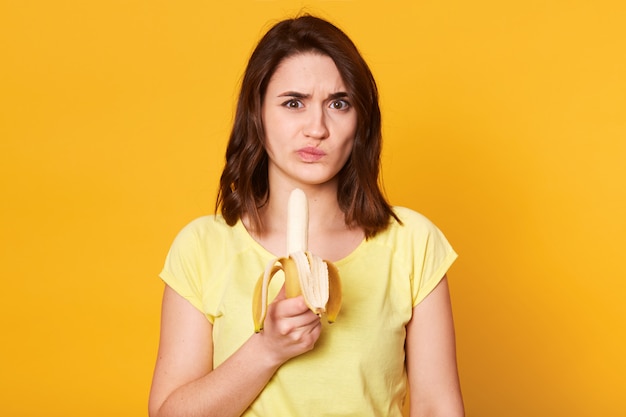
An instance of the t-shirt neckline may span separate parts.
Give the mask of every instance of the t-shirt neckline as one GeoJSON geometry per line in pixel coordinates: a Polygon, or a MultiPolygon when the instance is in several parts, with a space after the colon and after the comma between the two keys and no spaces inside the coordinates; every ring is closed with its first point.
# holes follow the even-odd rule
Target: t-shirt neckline
{"type": "MultiPolygon", "coordinates": [[[[267,249],[254,238],[247,229],[240,218],[235,225],[235,229],[245,237],[254,248],[265,256],[269,259],[281,257],[285,255],[278,255],[271,252],[267,249]]],[[[340,265],[348,263],[354,258],[361,252],[368,242],[367,238],[363,238],[359,244],[349,254],[342,258],[336,261],[331,262],[336,265],[340,265]]]]}

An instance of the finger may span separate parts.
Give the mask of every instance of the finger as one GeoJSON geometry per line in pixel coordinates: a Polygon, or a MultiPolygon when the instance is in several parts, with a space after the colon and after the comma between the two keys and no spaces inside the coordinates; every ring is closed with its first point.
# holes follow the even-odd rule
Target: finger
{"type": "Polygon", "coordinates": [[[321,325],[321,318],[307,308],[307,310],[301,314],[291,317],[291,322],[294,326],[294,328],[299,329],[308,329],[316,327],[321,325]]]}
{"type": "Polygon", "coordinates": [[[277,317],[284,317],[284,318],[300,316],[309,312],[313,315],[315,314],[310,311],[304,300],[303,296],[299,296],[290,298],[276,298],[272,303],[271,307],[277,317]]]}
{"type": "Polygon", "coordinates": [[[300,338],[305,344],[310,346],[310,349],[312,349],[319,338],[322,331],[322,327],[321,323],[318,319],[317,322],[310,325],[306,327],[300,329],[301,334],[300,338]]]}

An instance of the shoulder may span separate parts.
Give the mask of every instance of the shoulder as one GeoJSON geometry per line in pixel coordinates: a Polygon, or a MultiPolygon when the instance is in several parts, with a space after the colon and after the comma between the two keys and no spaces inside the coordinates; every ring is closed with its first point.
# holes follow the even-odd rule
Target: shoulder
{"type": "Polygon", "coordinates": [[[183,227],[178,234],[178,237],[200,236],[209,233],[222,233],[227,231],[231,227],[227,225],[222,217],[218,215],[205,215],[192,220],[183,227]]]}
{"type": "Polygon", "coordinates": [[[400,233],[419,234],[429,234],[435,232],[439,232],[439,230],[435,224],[428,218],[424,215],[416,211],[406,207],[394,206],[393,210],[400,222],[399,222],[394,219],[390,227],[391,230],[396,230],[400,233]]]}
{"type": "Polygon", "coordinates": [[[424,299],[440,281],[457,257],[457,254],[441,230],[427,217],[413,210],[402,207],[394,207],[394,212],[402,223],[394,222],[390,229],[395,229],[395,236],[393,241],[394,253],[410,266],[412,279],[413,306],[417,305],[420,301],[424,299]]]}
{"type": "Polygon", "coordinates": [[[408,256],[413,256],[417,253],[427,252],[433,249],[440,251],[447,252],[451,251],[452,249],[443,232],[428,218],[424,215],[416,211],[406,207],[394,206],[393,210],[399,221],[392,219],[391,223],[387,230],[375,238],[379,242],[389,246],[393,246],[396,253],[408,256]]]}
{"type": "Polygon", "coordinates": [[[206,215],[195,219],[186,224],[177,234],[172,245],[176,247],[189,249],[193,247],[198,247],[202,248],[208,245],[217,246],[221,242],[227,239],[233,228],[228,225],[220,215],[206,215]]]}

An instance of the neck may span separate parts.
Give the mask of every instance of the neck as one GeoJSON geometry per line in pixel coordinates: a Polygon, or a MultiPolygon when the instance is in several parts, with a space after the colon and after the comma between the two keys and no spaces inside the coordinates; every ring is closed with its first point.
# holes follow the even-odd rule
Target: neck
{"type": "MultiPolygon", "coordinates": [[[[306,187],[298,186],[303,190],[307,197],[309,209],[309,224],[311,229],[315,229],[327,227],[331,224],[336,224],[338,219],[342,225],[344,222],[344,214],[340,209],[338,204],[336,187],[323,187],[325,186],[306,187]]],[[[286,230],[286,224],[288,200],[292,190],[297,187],[293,186],[271,190],[269,200],[265,206],[261,209],[261,215],[266,229],[271,230],[286,230]]]]}
{"type": "MultiPolygon", "coordinates": [[[[297,185],[306,193],[309,207],[309,223],[308,244],[309,250],[324,258],[333,261],[341,259],[354,250],[364,237],[362,230],[358,228],[351,228],[346,225],[344,213],[340,209],[338,204],[336,186],[331,185],[319,185],[310,187],[297,185]]],[[[288,199],[295,185],[291,184],[284,187],[272,187],[269,200],[259,211],[264,225],[262,233],[250,232],[254,239],[275,256],[284,256],[286,252],[287,214],[288,199]]]]}

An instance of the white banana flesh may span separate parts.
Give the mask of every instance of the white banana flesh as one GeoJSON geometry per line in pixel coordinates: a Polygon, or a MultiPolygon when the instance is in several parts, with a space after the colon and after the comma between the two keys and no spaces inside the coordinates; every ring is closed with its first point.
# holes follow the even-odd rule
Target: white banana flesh
{"type": "Polygon", "coordinates": [[[308,232],[309,222],[308,201],[304,192],[300,189],[296,188],[291,193],[288,201],[287,214],[287,254],[290,255],[295,252],[305,252],[308,248],[308,232]]]}
{"type": "Polygon", "coordinates": [[[294,189],[291,194],[288,202],[287,237],[287,257],[274,259],[268,263],[263,274],[259,278],[254,292],[253,305],[253,316],[256,333],[262,329],[267,310],[268,299],[267,294],[270,281],[277,272],[283,270],[285,279],[285,292],[287,297],[294,297],[302,295],[308,307],[315,313],[319,315],[325,314],[328,321],[334,322],[341,306],[341,284],[337,268],[331,262],[325,261],[308,251],[308,203],[305,193],[299,189],[294,189]]]}

